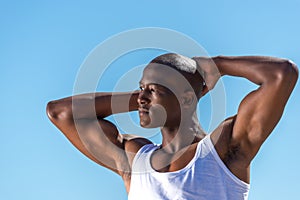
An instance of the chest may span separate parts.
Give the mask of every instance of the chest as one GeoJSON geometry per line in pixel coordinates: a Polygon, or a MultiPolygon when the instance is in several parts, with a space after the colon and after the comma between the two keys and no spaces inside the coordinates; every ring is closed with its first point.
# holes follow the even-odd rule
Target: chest
{"type": "Polygon", "coordinates": [[[160,172],[172,172],[180,170],[187,166],[192,160],[194,158],[197,146],[197,142],[196,144],[191,145],[175,153],[167,153],[163,150],[158,150],[153,152],[152,156],[150,158],[150,162],[151,166],[155,171],[160,172]]]}

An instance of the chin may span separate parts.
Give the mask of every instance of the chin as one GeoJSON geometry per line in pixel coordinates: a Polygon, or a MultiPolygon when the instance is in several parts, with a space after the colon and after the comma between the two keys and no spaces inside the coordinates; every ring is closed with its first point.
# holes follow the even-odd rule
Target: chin
{"type": "Polygon", "coordinates": [[[153,127],[151,124],[151,123],[140,122],[140,126],[144,128],[155,128],[157,127],[153,127]]]}
{"type": "Polygon", "coordinates": [[[140,116],[140,126],[144,128],[159,128],[164,126],[164,123],[165,121],[157,117],[155,118],[156,117],[144,116],[140,116]],[[152,119],[154,120],[151,120],[152,119]]]}
{"type": "Polygon", "coordinates": [[[140,120],[140,126],[144,128],[158,128],[163,126],[159,123],[153,123],[150,121],[146,121],[140,120]]]}

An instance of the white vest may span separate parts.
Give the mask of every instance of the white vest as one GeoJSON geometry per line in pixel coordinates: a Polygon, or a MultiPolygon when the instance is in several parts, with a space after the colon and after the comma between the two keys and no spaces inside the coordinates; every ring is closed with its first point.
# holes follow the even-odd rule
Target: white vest
{"type": "Polygon", "coordinates": [[[183,169],[173,172],[169,172],[159,173],[153,169],[150,163],[150,158],[153,152],[159,147],[158,145],[150,144],[143,146],[136,155],[133,161],[131,182],[128,200],[247,200],[249,191],[250,185],[242,181],[232,174],[219,157],[212,143],[209,135],[208,135],[198,143],[196,152],[193,158],[183,169]]]}

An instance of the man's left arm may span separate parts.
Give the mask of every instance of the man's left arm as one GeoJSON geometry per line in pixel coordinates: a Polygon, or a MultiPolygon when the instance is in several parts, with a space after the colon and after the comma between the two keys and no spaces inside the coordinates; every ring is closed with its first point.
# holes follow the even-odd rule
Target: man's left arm
{"type": "Polygon", "coordinates": [[[295,64],[289,60],[270,57],[252,56],[228,57],[223,56],[213,57],[213,59],[221,75],[226,75],[243,77],[260,86],[258,89],[251,92],[240,103],[232,131],[231,142],[234,145],[238,145],[245,154],[246,158],[250,163],[267,137],[269,136],[281,117],[288,99],[296,83],[298,76],[298,70],[295,64]]]}

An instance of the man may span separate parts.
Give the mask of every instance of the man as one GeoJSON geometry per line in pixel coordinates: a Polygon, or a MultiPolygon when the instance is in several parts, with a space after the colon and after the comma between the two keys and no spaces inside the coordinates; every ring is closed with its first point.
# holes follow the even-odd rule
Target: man
{"type": "Polygon", "coordinates": [[[81,152],[97,163],[114,171],[122,177],[130,200],[151,199],[177,199],[194,200],[247,199],[249,190],[250,164],[261,146],[277,124],[283,112],[285,106],[298,78],[298,70],[294,63],[287,60],[278,58],[254,56],[229,57],[221,56],[209,58],[201,57],[189,58],[176,54],[163,54],[151,61],[144,70],[140,85],[140,91],[124,93],[106,93],[84,94],[49,102],[47,106],[47,113],[50,119],[81,152]],[[225,75],[243,77],[258,85],[258,89],[251,92],[241,102],[236,115],[224,120],[211,134],[206,135],[200,127],[196,113],[197,102],[201,97],[212,89],[220,77],[225,75]],[[119,133],[115,125],[105,119],[108,115],[135,110],[139,110],[140,124],[144,128],[161,127],[162,145],[156,145],[144,138],[119,133]]]}

